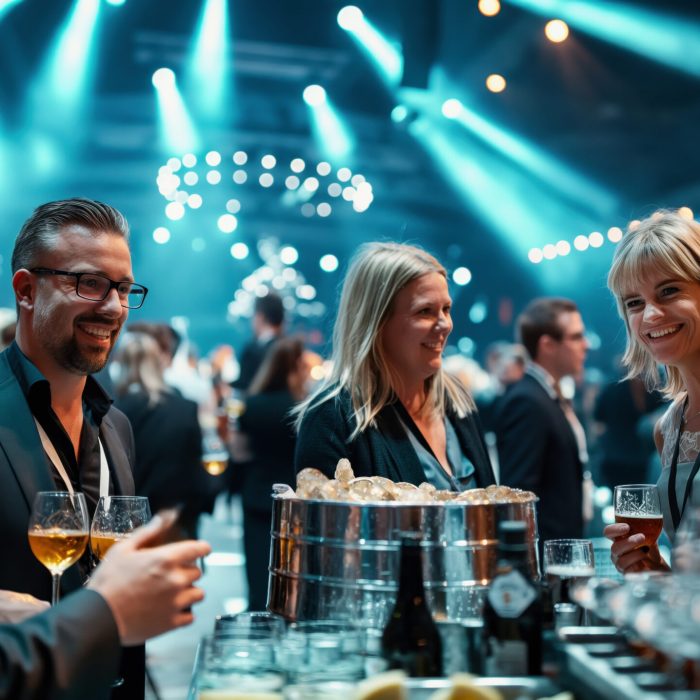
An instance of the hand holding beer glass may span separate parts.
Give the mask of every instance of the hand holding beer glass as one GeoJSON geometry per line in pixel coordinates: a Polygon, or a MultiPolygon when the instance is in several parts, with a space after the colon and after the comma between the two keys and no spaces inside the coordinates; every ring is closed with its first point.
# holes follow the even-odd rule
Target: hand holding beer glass
{"type": "Polygon", "coordinates": [[[615,522],[627,524],[630,528],[629,537],[638,534],[644,535],[644,542],[638,545],[650,547],[655,545],[661,533],[663,526],[663,519],[657,486],[652,484],[615,485],[614,494],[614,506],[615,522]]]}
{"type": "Polygon", "coordinates": [[[629,484],[615,486],[614,500],[615,524],[606,526],[603,534],[614,542],[611,547],[611,558],[617,569],[623,573],[630,573],[651,570],[669,570],[659,552],[657,541],[663,527],[663,521],[658,490],[654,484],[629,484]]]}
{"type": "Polygon", "coordinates": [[[28,534],[30,547],[34,555],[52,574],[52,605],[56,605],[59,599],[60,581],[63,572],[79,560],[86,548],[89,536],[87,507],[84,494],[79,492],[38,492],[35,498],[28,526],[28,534]]]}

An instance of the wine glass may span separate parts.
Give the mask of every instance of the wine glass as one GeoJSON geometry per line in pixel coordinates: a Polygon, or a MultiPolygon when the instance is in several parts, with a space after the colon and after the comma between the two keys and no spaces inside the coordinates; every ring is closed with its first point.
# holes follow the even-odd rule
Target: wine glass
{"type": "Polygon", "coordinates": [[[28,536],[31,549],[37,559],[52,573],[52,605],[56,605],[59,599],[60,579],[63,572],[79,560],[86,548],[89,536],[87,507],[84,494],[79,492],[37,492],[28,524],[28,536]]]}
{"type": "Polygon", "coordinates": [[[211,476],[219,476],[227,469],[228,465],[229,455],[224,442],[219,436],[215,430],[205,430],[203,435],[202,446],[202,466],[211,476]]]}
{"type": "Polygon", "coordinates": [[[639,546],[654,546],[661,533],[663,526],[663,519],[657,486],[653,484],[627,484],[614,486],[614,505],[615,523],[626,523],[630,529],[629,536],[637,534],[644,534],[645,542],[639,546]]]}
{"type": "MultiPolygon", "coordinates": [[[[594,553],[592,540],[582,539],[559,539],[544,541],[544,571],[551,594],[556,617],[557,605],[569,605],[574,602],[570,590],[595,576],[594,553]]],[[[580,607],[575,618],[580,619],[580,607]]],[[[571,608],[572,613],[578,608],[571,608]]]]}
{"type": "Polygon", "coordinates": [[[112,546],[117,542],[127,538],[132,531],[148,522],[151,517],[149,502],[147,497],[137,496],[106,496],[99,499],[92,523],[90,535],[91,546],[93,553],[97,559],[102,560],[112,546]]]}
{"type": "MultiPolygon", "coordinates": [[[[98,560],[102,560],[113,545],[127,538],[132,531],[148,522],[151,517],[151,513],[148,498],[139,496],[106,496],[99,499],[92,522],[90,533],[91,548],[94,555],[98,560]]],[[[112,687],[120,687],[124,682],[123,678],[119,677],[112,682],[112,687]]]]}

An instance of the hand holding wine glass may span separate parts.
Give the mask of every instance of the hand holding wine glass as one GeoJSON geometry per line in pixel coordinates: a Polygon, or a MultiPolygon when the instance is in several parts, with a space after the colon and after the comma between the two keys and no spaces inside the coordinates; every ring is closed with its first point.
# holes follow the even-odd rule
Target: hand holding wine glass
{"type": "Polygon", "coordinates": [[[91,545],[93,553],[97,559],[102,560],[109,550],[115,543],[128,537],[132,531],[148,522],[151,518],[149,502],[147,497],[131,496],[108,496],[100,498],[93,518],[90,535],[91,545]]]}
{"type": "Polygon", "coordinates": [[[89,536],[87,507],[84,494],[77,492],[38,492],[35,498],[28,528],[28,534],[30,546],[36,558],[52,573],[52,606],[58,602],[61,576],[64,571],[79,560],[86,548],[89,536]]]}
{"type": "Polygon", "coordinates": [[[611,558],[617,569],[623,573],[629,573],[650,570],[670,570],[659,553],[657,541],[663,527],[663,518],[661,510],[658,490],[655,484],[627,484],[615,486],[614,499],[615,524],[606,526],[603,534],[614,542],[611,548],[611,558]]]}

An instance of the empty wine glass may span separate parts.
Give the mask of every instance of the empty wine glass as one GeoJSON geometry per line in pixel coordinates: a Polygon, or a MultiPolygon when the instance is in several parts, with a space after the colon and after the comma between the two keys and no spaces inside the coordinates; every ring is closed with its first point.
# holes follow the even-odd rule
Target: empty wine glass
{"type": "Polygon", "coordinates": [[[148,522],[151,517],[149,502],[147,497],[133,496],[107,496],[100,498],[93,518],[90,535],[91,546],[93,553],[97,559],[101,560],[115,543],[128,537],[132,531],[148,522]]]}
{"type": "Polygon", "coordinates": [[[56,605],[59,599],[60,581],[63,572],[79,560],[85,550],[88,540],[88,513],[84,493],[53,492],[38,492],[34,501],[28,527],[28,536],[31,549],[36,558],[49,570],[52,576],[52,605],[56,605]]]}

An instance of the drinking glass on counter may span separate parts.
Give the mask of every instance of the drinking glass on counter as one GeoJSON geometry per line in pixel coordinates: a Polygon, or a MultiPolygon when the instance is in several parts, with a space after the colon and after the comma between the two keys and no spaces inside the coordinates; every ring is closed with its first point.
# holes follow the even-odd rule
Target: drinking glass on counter
{"type": "Polygon", "coordinates": [[[35,498],[28,526],[28,536],[31,549],[36,558],[49,570],[52,576],[52,605],[56,605],[59,599],[60,583],[61,576],[64,571],[79,560],[86,548],[89,536],[87,507],[84,494],[79,492],[38,492],[35,498]]]}
{"type": "Polygon", "coordinates": [[[250,631],[268,635],[277,643],[284,636],[286,629],[285,621],[282,617],[266,611],[247,611],[242,613],[221,615],[216,617],[214,631],[214,638],[225,638],[230,634],[234,634],[250,631]]]}
{"type": "Polygon", "coordinates": [[[278,642],[268,634],[257,630],[239,628],[231,631],[224,637],[207,636],[203,638],[198,649],[189,695],[189,700],[282,700],[281,691],[285,680],[284,675],[277,665],[275,648],[278,642]]]}
{"type": "Polygon", "coordinates": [[[566,615],[568,624],[574,616],[581,622],[581,609],[577,608],[576,614],[572,616],[570,606],[574,601],[571,594],[571,589],[575,586],[580,585],[595,575],[593,542],[585,539],[561,539],[559,540],[547,540],[544,544],[544,570],[548,586],[551,593],[555,616],[555,625],[558,611],[566,615]]]}
{"type": "Polygon", "coordinates": [[[361,630],[344,621],[305,621],[291,624],[280,644],[278,663],[285,670],[289,683],[315,683],[319,681],[356,681],[364,676],[364,659],[361,630]]]}
{"type": "Polygon", "coordinates": [[[147,497],[131,496],[109,496],[100,498],[92,522],[90,534],[90,540],[93,553],[97,559],[102,560],[112,546],[117,542],[127,538],[132,531],[148,522],[151,518],[149,502],[147,497]]]}
{"type": "Polygon", "coordinates": [[[637,534],[643,534],[645,538],[644,544],[639,546],[651,546],[655,544],[661,533],[663,526],[663,519],[657,486],[653,484],[627,484],[615,486],[614,491],[614,507],[615,523],[626,523],[630,529],[629,536],[637,534]]]}

